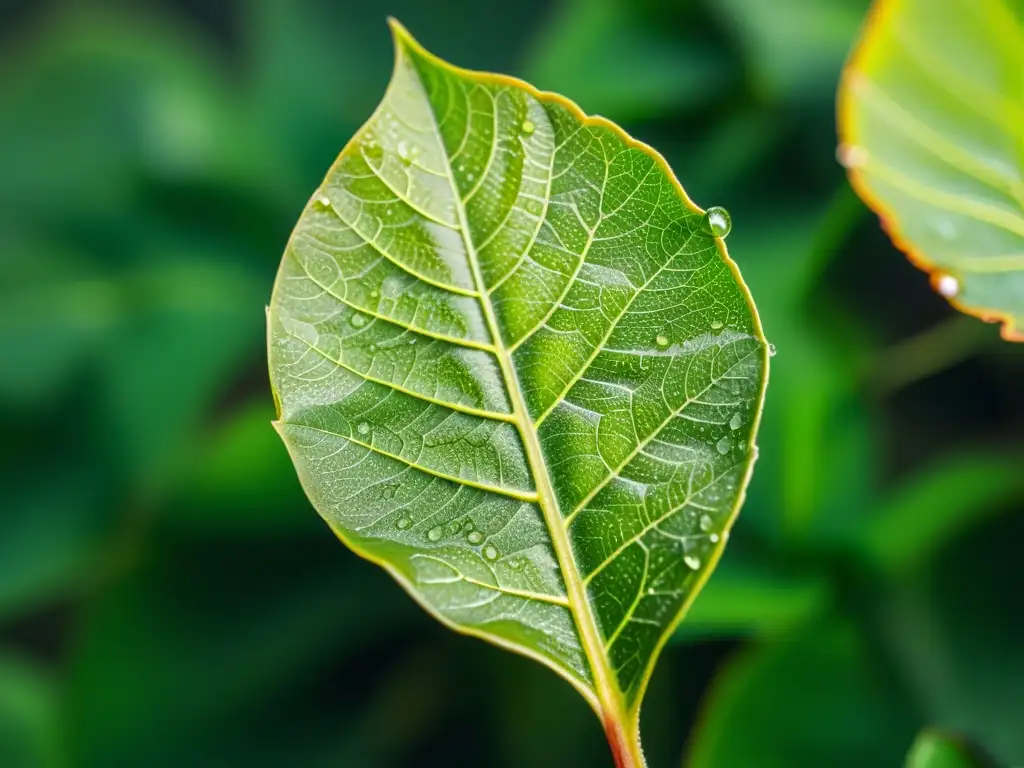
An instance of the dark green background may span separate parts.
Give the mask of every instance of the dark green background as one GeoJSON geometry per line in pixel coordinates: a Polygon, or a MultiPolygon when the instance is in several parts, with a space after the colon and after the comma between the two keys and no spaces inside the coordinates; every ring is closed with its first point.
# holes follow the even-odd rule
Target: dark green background
{"type": "Polygon", "coordinates": [[[995,327],[957,316],[893,247],[849,189],[834,159],[836,78],[866,9],[864,0],[617,0],[363,3],[332,1],[26,2],[0,4],[0,766],[609,766],[599,724],[567,684],[533,663],[449,632],[425,616],[382,572],[345,551],[306,503],[271,421],[262,312],[288,231],[331,161],[383,94],[392,57],[384,16],[394,13],[429,48],[455,64],[517,74],[615,120],[662,151],[697,204],[727,206],[735,222],[728,243],[758,302],[767,334],[777,346],[753,485],[726,557],[658,667],[641,719],[651,766],[898,766],[920,727],[931,724],[970,736],[1007,764],[1024,764],[1024,458],[1024,348],[1000,342],[995,327]]]}

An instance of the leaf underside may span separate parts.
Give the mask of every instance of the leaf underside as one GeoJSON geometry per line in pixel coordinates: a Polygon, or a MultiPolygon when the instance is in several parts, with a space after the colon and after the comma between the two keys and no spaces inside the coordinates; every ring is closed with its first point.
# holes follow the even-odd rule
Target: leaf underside
{"type": "Polygon", "coordinates": [[[598,711],[635,712],[658,650],[717,560],[749,476],[767,368],[766,346],[750,299],[722,243],[702,229],[702,212],[687,199],[661,158],[601,118],[587,118],[572,103],[509,78],[458,70],[431,56],[394,23],[397,62],[382,105],[338,157],[302,214],[285,252],[268,315],[271,378],[280,413],[278,425],[309,498],[340,538],[356,552],[388,569],[423,607],[452,627],[535,657],[567,677],[598,711]]]}
{"type": "Polygon", "coordinates": [[[842,159],[860,196],[880,215],[894,241],[917,266],[932,274],[932,284],[960,310],[990,321],[1002,321],[1004,338],[1019,341],[1024,339],[1024,0],[877,0],[861,40],[845,72],[839,94],[839,127],[842,159]]]}

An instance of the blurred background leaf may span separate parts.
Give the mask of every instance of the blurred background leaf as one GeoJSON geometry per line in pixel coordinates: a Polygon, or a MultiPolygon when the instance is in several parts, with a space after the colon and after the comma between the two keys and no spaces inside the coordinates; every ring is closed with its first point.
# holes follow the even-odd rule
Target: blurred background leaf
{"type": "Polygon", "coordinates": [[[925,730],[915,740],[907,759],[906,768],[983,768],[991,764],[987,760],[972,753],[972,749],[957,738],[931,730],[925,730]]]}
{"type": "Polygon", "coordinates": [[[869,765],[888,765],[912,738],[917,726],[871,661],[856,630],[845,622],[811,623],[781,639],[763,641],[736,658],[721,673],[706,703],[703,726],[689,753],[688,767],[757,765],[769,768],[821,765],[856,768],[869,765]],[[780,690],[787,692],[780,700],[780,690]]]}
{"type": "Polygon", "coordinates": [[[66,764],[63,750],[57,690],[50,676],[28,661],[11,654],[0,654],[0,764],[30,768],[49,768],[66,764]]]}
{"type": "Polygon", "coordinates": [[[915,266],[930,274],[933,288],[959,310],[989,322],[1001,322],[1003,338],[1024,343],[1024,157],[1021,152],[1024,76],[1020,52],[1024,44],[1024,8],[1018,0],[990,0],[984,4],[953,2],[938,7],[930,0],[878,0],[843,73],[837,97],[840,145],[836,154],[849,169],[850,183],[885,223],[886,230],[915,266]]]}
{"type": "Polygon", "coordinates": [[[276,434],[266,376],[264,307],[289,228],[335,155],[372,110],[390,74],[391,52],[384,16],[393,13],[425,44],[456,64],[524,76],[620,123],[665,154],[698,205],[726,205],[735,222],[728,242],[757,300],[768,336],[778,347],[749,497],[723,561],[664,656],[644,706],[643,727],[650,766],[808,765],[898,765],[922,726],[962,735],[1006,764],[1024,763],[1019,546],[1024,509],[1021,481],[1024,357],[984,324],[969,333],[894,248],[849,188],[835,160],[834,88],[867,3],[862,0],[621,0],[356,4],[317,0],[217,3],[192,0],[7,2],[0,10],[0,419],[0,767],[75,766],[611,766],[600,725],[565,682],[529,661],[449,632],[426,617],[389,579],[339,545],[306,502],[276,434]]]}

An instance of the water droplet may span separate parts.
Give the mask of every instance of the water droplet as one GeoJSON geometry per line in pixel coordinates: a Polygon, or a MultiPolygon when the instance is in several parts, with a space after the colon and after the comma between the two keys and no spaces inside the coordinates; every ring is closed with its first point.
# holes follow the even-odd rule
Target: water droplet
{"type": "Polygon", "coordinates": [[[375,299],[379,298],[380,294],[378,290],[372,290],[370,294],[370,297],[375,299]]]}
{"type": "Polygon", "coordinates": [[[868,152],[863,148],[858,146],[846,144],[840,144],[837,148],[836,153],[836,157],[839,163],[847,168],[861,168],[868,162],[868,152]]]}
{"type": "Polygon", "coordinates": [[[397,147],[397,153],[404,164],[409,164],[411,160],[411,152],[408,143],[404,140],[399,140],[397,147]]]}
{"type": "Polygon", "coordinates": [[[720,539],[720,538],[719,534],[715,533],[711,533],[709,537],[709,540],[713,543],[718,543],[720,539]]]}
{"type": "Polygon", "coordinates": [[[714,330],[719,330],[724,326],[723,322],[719,321],[713,321],[710,325],[711,329],[714,330]]]}
{"type": "Polygon", "coordinates": [[[777,350],[774,344],[769,343],[767,348],[769,357],[773,357],[777,354],[777,350]]]}
{"type": "Polygon", "coordinates": [[[441,538],[442,534],[442,530],[439,526],[430,529],[427,534],[428,540],[436,542],[441,538]]]}
{"type": "Polygon", "coordinates": [[[359,434],[364,435],[368,434],[371,429],[370,425],[366,421],[360,422],[357,426],[357,430],[359,434]]]}
{"type": "Polygon", "coordinates": [[[666,336],[662,335],[658,335],[655,340],[657,345],[660,347],[665,347],[669,345],[669,340],[666,336]]]}
{"type": "Polygon", "coordinates": [[[699,569],[701,565],[701,561],[699,557],[691,555],[684,556],[684,561],[687,566],[693,570],[699,569]]]}
{"type": "Polygon", "coordinates": [[[728,235],[731,230],[731,218],[728,212],[722,207],[715,206],[708,209],[705,214],[703,223],[705,231],[714,236],[724,238],[728,235]]]}
{"type": "Polygon", "coordinates": [[[331,207],[331,202],[328,196],[322,195],[317,198],[317,202],[319,206],[326,209],[331,207]]]}
{"type": "Polygon", "coordinates": [[[700,527],[702,531],[706,532],[710,531],[713,526],[713,519],[709,515],[705,514],[700,517],[700,527]]]}
{"type": "Polygon", "coordinates": [[[385,279],[381,289],[384,297],[390,299],[396,299],[404,293],[406,289],[406,283],[400,278],[392,276],[385,279]]]}
{"type": "Polygon", "coordinates": [[[655,591],[653,587],[649,587],[647,590],[647,595],[652,596],[650,595],[654,595],[655,591]]]}
{"type": "Polygon", "coordinates": [[[526,204],[526,208],[528,212],[533,214],[538,215],[543,211],[543,206],[539,201],[533,200],[529,200],[526,204]]]}
{"type": "Polygon", "coordinates": [[[483,542],[485,536],[479,531],[474,530],[468,534],[467,538],[470,544],[477,545],[483,542]]]}
{"type": "Polygon", "coordinates": [[[535,130],[535,124],[530,120],[524,120],[521,127],[524,134],[531,135],[535,130]]]}
{"type": "Polygon", "coordinates": [[[358,328],[363,327],[366,323],[366,317],[363,315],[358,313],[354,313],[350,319],[350,323],[353,327],[358,328]]]}
{"type": "Polygon", "coordinates": [[[735,430],[739,429],[742,425],[743,422],[741,414],[737,412],[738,413],[734,414],[729,423],[730,429],[735,430]]]}
{"type": "Polygon", "coordinates": [[[409,528],[412,524],[411,518],[407,517],[402,517],[397,523],[397,528],[400,530],[405,530],[409,528]]]}
{"type": "Polygon", "coordinates": [[[498,555],[498,552],[495,547],[488,545],[483,549],[483,554],[485,558],[492,561],[497,559],[498,555]]]}
{"type": "Polygon", "coordinates": [[[941,274],[934,280],[935,289],[940,295],[948,299],[954,298],[959,294],[960,288],[959,282],[957,278],[949,274],[941,274]]]}
{"type": "Polygon", "coordinates": [[[471,172],[466,174],[466,177],[468,181],[473,181],[475,177],[475,175],[471,172]]]}
{"type": "Polygon", "coordinates": [[[369,353],[374,355],[377,351],[377,345],[372,343],[367,348],[369,353]]]}
{"type": "Polygon", "coordinates": [[[731,443],[728,437],[722,437],[716,445],[718,452],[723,455],[726,455],[729,451],[731,447],[731,443]]]}

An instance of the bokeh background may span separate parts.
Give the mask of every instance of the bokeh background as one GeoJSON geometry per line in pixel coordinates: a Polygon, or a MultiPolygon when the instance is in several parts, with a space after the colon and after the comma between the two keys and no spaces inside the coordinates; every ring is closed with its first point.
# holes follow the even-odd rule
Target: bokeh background
{"type": "Polygon", "coordinates": [[[379,569],[359,560],[336,541],[305,500],[276,433],[265,365],[264,309],[287,234],[323,173],[384,92],[392,55],[384,16],[394,14],[430,49],[456,64],[517,74],[617,121],[665,154],[697,204],[727,206],[735,223],[728,244],[759,304],[767,334],[777,347],[753,485],[723,563],[662,657],[641,717],[650,765],[704,768],[899,765],[918,728],[932,724],[967,735],[1007,765],[1024,763],[1024,347],[1000,342],[996,328],[955,314],[887,239],[834,162],[836,79],[866,11],[866,0],[521,0],[515,2],[292,0],[69,2],[0,0],[0,767],[5,768],[159,766],[610,766],[598,721],[568,685],[544,668],[436,625],[379,569]]]}

